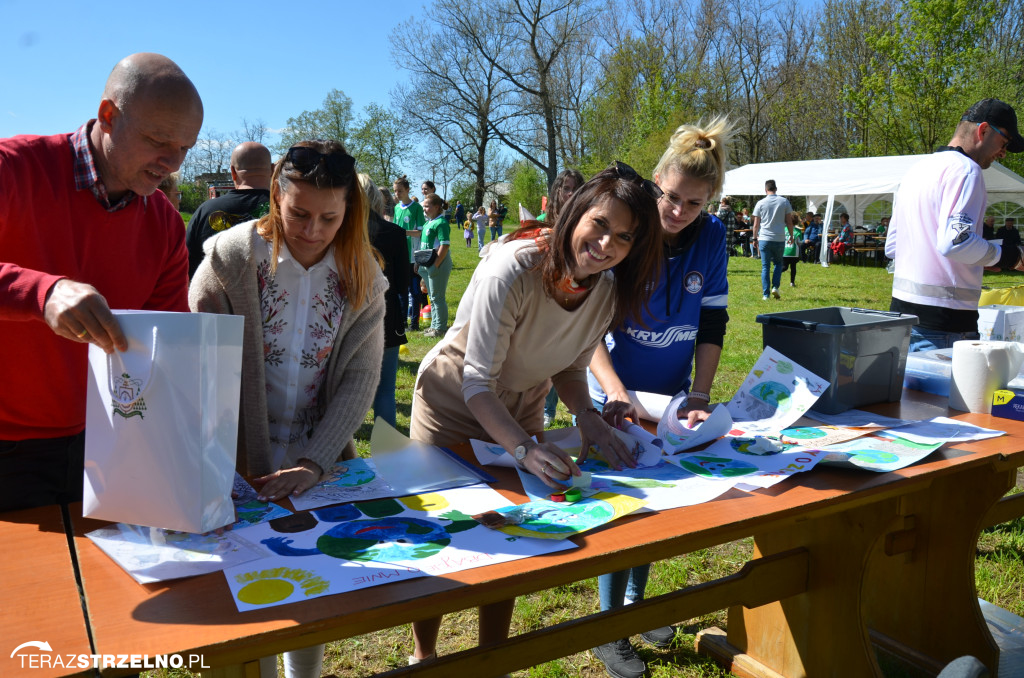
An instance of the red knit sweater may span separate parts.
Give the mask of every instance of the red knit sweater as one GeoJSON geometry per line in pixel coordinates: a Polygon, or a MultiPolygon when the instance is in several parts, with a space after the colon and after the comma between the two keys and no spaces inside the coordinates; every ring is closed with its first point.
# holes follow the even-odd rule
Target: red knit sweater
{"type": "Polygon", "coordinates": [[[187,311],[187,256],[181,219],[163,195],[138,197],[122,210],[109,214],[88,190],[75,190],[73,174],[73,152],[67,134],[46,137],[20,136],[0,140],[0,440],[60,437],[84,430],[88,346],[60,338],[43,322],[43,307],[48,290],[62,277],[96,286],[112,309],[139,309],[187,311]]]}

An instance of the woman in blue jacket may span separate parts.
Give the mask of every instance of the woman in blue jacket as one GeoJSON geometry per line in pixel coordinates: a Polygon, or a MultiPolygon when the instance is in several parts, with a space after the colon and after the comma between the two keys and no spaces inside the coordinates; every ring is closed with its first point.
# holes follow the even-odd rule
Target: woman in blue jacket
{"type": "MultiPolygon", "coordinates": [[[[610,425],[618,425],[627,417],[637,421],[637,408],[626,391],[652,392],[672,396],[683,393],[689,395],[678,415],[692,426],[708,417],[711,388],[717,370],[728,319],[727,258],[724,223],[702,209],[721,190],[724,177],[727,140],[732,132],[727,118],[715,118],[705,128],[685,124],[676,130],[654,172],[654,179],[663,192],[658,204],[664,242],[661,272],[655,281],[643,323],[628,321],[611,331],[595,352],[588,374],[592,399],[610,425]]],[[[622,606],[627,597],[633,601],[642,600],[650,565],[645,565],[599,577],[601,610],[622,606]]],[[[611,675],[640,677],[647,669],[627,638],[594,648],[593,653],[605,663],[611,675]]],[[[658,646],[667,646],[675,634],[671,626],[641,634],[644,640],[658,646]]]]}

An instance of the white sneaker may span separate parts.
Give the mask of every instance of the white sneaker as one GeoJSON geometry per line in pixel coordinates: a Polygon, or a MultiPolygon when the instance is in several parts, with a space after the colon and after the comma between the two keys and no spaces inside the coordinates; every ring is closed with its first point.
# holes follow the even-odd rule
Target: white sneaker
{"type": "Polygon", "coordinates": [[[544,428],[546,429],[550,427],[551,426],[553,422],[553,418],[549,415],[544,415],[544,428]]]}
{"type": "Polygon", "coordinates": [[[773,287],[771,291],[771,295],[776,299],[780,299],[780,294],[778,288],[773,287]]]}
{"type": "Polygon", "coordinates": [[[436,652],[421,659],[417,658],[413,655],[408,655],[408,665],[415,665],[433,660],[436,658],[436,652]]]}

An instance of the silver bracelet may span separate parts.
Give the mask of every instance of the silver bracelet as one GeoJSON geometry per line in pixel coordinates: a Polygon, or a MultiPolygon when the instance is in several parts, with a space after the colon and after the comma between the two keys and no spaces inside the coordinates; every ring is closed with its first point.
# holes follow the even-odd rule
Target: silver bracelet
{"type": "Polygon", "coordinates": [[[710,403],[710,394],[702,392],[695,391],[691,391],[688,395],[688,400],[692,398],[696,398],[705,400],[706,402],[710,403]]]}

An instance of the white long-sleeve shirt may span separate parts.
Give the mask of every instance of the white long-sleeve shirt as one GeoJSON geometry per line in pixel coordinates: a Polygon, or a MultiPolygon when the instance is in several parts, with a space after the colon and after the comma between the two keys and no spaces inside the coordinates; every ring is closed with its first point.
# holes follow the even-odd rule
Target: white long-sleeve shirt
{"type": "Polygon", "coordinates": [[[996,264],[1001,258],[1001,246],[982,238],[982,224],[986,203],[986,190],[981,168],[973,159],[958,151],[948,150],[930,155],[920,161],[905,176],[895,197],[891,222],[885,247],[885,255],[896,260],[892,296],[906,302],[955,310],[976,310],[980,296],[984,267],[996,264]]]}

